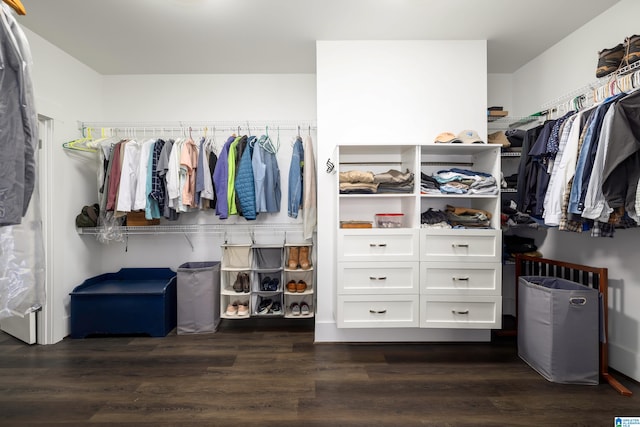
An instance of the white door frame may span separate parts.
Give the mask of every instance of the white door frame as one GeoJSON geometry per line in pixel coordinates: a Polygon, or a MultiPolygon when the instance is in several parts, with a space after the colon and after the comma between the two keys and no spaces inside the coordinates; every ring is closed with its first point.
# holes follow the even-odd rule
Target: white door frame
{"type": "Polygon", "coordinates": [[[54,120],[49,117],[38,114],[40,151],[39,162],[39,188],[43,231],[43,241],[45,260],[45,300],[41,310],[37,312],[37,344],[53,344],[54,319],[53,288],[53,269],[51,265],[51,255],[53,251],[52,227],[53,209],[50,197],[52,193],[51,184],[53,180],[53,142],[54,120]]]}

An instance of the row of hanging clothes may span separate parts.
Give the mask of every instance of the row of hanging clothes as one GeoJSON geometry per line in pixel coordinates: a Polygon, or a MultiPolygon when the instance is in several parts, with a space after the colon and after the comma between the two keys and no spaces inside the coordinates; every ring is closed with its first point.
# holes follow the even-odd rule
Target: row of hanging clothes
{"type": "Polygon", "coordinates": [[[581,105],[580,100],[574,103],[574,109],[531,129],[515,131],[522,140],[522,157],[518,172],[517,209],[536,218],[547,226],[558,227],[559,230],[575,232],[590,231],[593,237],[613,237],[615,229],[635,227],[640,219],[640,128],[640,78],[635,73],[622,79],[625,91],[613,90],[609,83],[607,91],[601,88],[594,90],[593,99],[599,102],[589,106],[581,105]],[[601,99],[603,93],[610,95],[601,99]]]}
{"type": "MultiPolygon", "coordinates": [[[[132,138],[104,137],[94,139],[89,127],[87,137],[63,144],[69,150],[99,152],[98,186],[100,225],[111,224],[131,212],[143,211],[147,220],[164,218],[170,221],[176,221],[182,213],[211,210],[222,220],[234,216],[241,216],[248,220],[255,220],[260,213],[277,213],[281,211],[282,186],[278,155],[280,147],[280,129],[274,141],[269,135],[268,126],[262,136],[231,134],[219,148],[215,138],[215,130],[209,137],[204,127],[204,135],[196,142],[191,135],[180,138],[132,138]]],[[[315,228],[315,173],[312,141],[309,131],[305,147],[298,127],[298,135],[293,139],[288,179],[288,200],[287,215],[297,219],[299,210],[306,208],[310,215],[304,215],[305,229],[315,228]],[[305,161],[312,166],[304,168],[305,161]]]]}

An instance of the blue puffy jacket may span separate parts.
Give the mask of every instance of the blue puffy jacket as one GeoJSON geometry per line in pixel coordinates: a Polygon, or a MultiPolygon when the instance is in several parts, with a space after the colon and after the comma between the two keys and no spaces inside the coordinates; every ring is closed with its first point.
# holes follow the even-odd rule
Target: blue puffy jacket
{"type": "Polygon", "coordinates": [[[253,143],[256,137],[252,135],[249,139],[240,159],[236,173],[235,186],[235,190],[240,206],[240,210],[246,220],[255,220],[257,215],[256,208],[254,177],[252,163],[253,143]]]}

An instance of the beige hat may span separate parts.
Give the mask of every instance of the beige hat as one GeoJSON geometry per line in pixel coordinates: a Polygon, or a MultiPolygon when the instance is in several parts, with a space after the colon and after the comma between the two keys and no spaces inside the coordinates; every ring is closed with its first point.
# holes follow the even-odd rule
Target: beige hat
{"type": "Polygon", "coordinates": [[[488,143],[491,144],[499,144],[503,146],[501,147],[510,147],[510,143],[505,134],[503,131],[498,131],[488,135],[488,143]]]}
{"type": "Polygon", "coordinates": [[[450,132],[443,132],[438,135],[435,139],[434,143],[460,143],[461,141],[456,138],[456,135],[450,132]]]}
{"type": "Polygon", "coordinates": [[[460,142],[468,144],[479,143],[485,143],[480,137],[478,133],[476,131],[472,130],[464,130],[458,134],[457,138],[460,142]]]}

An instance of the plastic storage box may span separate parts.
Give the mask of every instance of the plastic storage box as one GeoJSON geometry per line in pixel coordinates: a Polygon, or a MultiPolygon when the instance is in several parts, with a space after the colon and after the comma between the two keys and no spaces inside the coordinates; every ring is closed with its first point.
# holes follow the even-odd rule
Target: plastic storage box
{"type": "Polygon", "coordinates": [[[599,328],[600,296],[599,291],[581,284],[560,278],[540,276],[520,276],[518,286],[518,356],[549,381],[570,384],[599,384],[599,328]]]}
{"type": "Polygon", "coordinates": [[[70,293],[71,338],[82,338],[92,335],[134,335],[143,334],[156,337],[166,336],[176,325],[176,274],[170,268],[124,268],[115,273],[107,273],[87,279],[70,293]]]}
{"type": "Polygon", "coordinates": [[[375,219],[376,227],[381,228],[399,228],[403,227],[403,222],[404,214],[400,213],[382,213],[378,214],[375,214],[375,219]]]}
{"type": "Polygon", "coordinates": [[[207,261],[203,262],[190,262],[180,265],[177,270],[177,334],[211,333],[216,331],[220,322],[220,263],[215,261],[207,261]]]}

